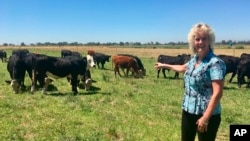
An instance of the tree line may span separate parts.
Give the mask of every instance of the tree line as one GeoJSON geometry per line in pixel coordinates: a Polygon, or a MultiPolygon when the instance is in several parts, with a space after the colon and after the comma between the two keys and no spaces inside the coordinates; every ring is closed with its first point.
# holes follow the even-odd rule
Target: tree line
{"type": "MultiPolygon", "coordinates": [[[[180,45],[186,45],[189,43],[185,42],[170,42],[166,43],[154,42],[153,41],[145,43],[137,42],[109,42],[105,43],[95,42],[82,43],[76,42],[68,42],[64,41],[66,42],[60,42],[56,43],[48,42],[40,43],[42,42],[34,43],[27,44],[23,42],[22,42],[18,45],[11,43],[3,43],[2,46],[85,46],[83,45],[90,46],[136,46],[153,45],[173,45],[171,46],[180,45]]],[[[218,42],[215,44],[228,45],[230,46],[239,44],[244,45],[250,45],[250,40],[248,41],[241,41],[223,40],[220,42],[218,42]]]]}

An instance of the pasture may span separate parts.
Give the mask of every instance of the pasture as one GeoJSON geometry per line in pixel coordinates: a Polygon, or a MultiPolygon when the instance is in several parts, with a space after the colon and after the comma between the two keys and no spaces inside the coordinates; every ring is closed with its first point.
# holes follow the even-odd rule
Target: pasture
{"type": "MultiPolygon", "coordinates": [[[[116,78],[112,69],[111,62],[106,63],[104,70],[95,68],[91,68],[92,79],[95,81],[91,90],[87,91],[79,88],[79,94],[75,96],[71,94],[71,88],[66,79],[66,78],[55,80],[49,88],[48,94],[42,94],[40,90],[36,91],[33,95],[29,93],[31,83],[27,74],[24,82],[28,89],[20,94],[13,94],[10,86],[4,82],[10,79],[5,63],[0,62],[0,77],[2,78],[0,84],[0,108],[1,112],[0,129],[0,140],[68,140],[73,141],[77,140],[86,141],[176,141],[180,140],[181,105],[183,92],[183,75],[180,73],[180,79],[173,79],[174,72],[167,72],[168,79],[164,79],[162,74],[157,79],[157,72],[154,68],[154,64],[159,54],[175,55],[185,53],[191,53],[188,47],[183,49],[143,48],[96,47],[22,47],[28,49],[32,52],[50,55],[60,57],[60,49],[68,49],[81,52],[84,56],[89,49],[111,55],[124,53],[136,55],[141,58],[143,64],[147,71],[147,75],[142,79],[138,79],[131,77],[126,78],[117,76],[116,78]]],[[[237,77],[233,78],[233,83],[228,83],[231,73],[226,78],[222,102],[222,120],[217,137],[218,141],[229,141],[229,124],[250,124],[249,114],[250,116],[250,89],[243,86],[239,89],[237,86],[237,77]]],[[[238,56],[243,52],[250,53],[250,47],[242,49],[215,48],[215,53],[238,56]]],[[[9,56],[13,48],[5,48],[9,56]]]]}

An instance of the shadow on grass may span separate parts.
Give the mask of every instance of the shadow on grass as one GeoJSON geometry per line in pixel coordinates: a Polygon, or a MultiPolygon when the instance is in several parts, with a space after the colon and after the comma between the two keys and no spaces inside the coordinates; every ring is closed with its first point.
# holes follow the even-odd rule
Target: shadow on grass
{"type": "MultiPolygon", "coordinates": [[[[80,96],[89,95],[99,94],[106,95],[111,95],[111,93],[107,92],[100,92],[101,88],[93,86],[92,85],[89,91],[83,91],[85,90],[78,91],[78,94],[73,94],[72,92],[68,92],[64,93],[57,91],[53,91],[50,89],[48,90],[46,94],[43,95],[50,96],[59,96],[57,97],[64,96],[72,95],[74,96],[78,96],[82,95],[80,96]]],[[[53,90],[55,90],[54,88],[53,90]]]]}

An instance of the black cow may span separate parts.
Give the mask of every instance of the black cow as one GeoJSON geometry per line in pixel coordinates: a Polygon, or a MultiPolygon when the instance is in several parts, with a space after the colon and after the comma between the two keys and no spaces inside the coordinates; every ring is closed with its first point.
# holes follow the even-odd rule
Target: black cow
{"type": "Polygon", "coordinates": [[[97,64],[98,69],[100,69],[99,63],[100,65],[101,63],[101,69],[104,69],[104,66],[105,62],[109,62],[109,60],[111,56],[109,55],[108,55],[101,53],[95,52],[93,55],[94,60],[95,64],[97,64]]]}
{"type": "Polygon", "coordinates": [[[240,59],[250,59],[250,54],[244,53],[243,52],[240,56],[240,59]]]}
{"type": "Polygon", "coordinates": [[[7,62],[7,55],[6,51],[2,50],[0,50],[0,58],[2,61],[3,62],[7,62]]]}
{"type": "Polygon", "coordinates": [[[72,55],[72,51],[68,50],[61,50],[61,58],[63,58],[67,56],[71,56],[72,55]]]}
{"type": "Polygon", "coordinates": [[[45,56],[37,58],[34,61],[33,72],[33,76],[31,93],[33,93],[35,89],[35,83],[38,79],[36,74],[40,74],[40,76],[45,76],[44,80],[45,84],[43,88],[43,93],[47,93],[46,92],[48,85],[51,81],[51,77],[56,79],[65,77],[69,77],[70,79],[73,94],[77,94],[78,92],[77,88],[79,75],[82,78],[85,73],[87,64],[82,57],[71,56],[70,55],[68,59],[56,57],[48,56],[43,55],[45,56]]]}
{"type": "Polygon", "coordinates": [[[80,53],[76,51],[72,51],[72,55],[71,53],[72,56],[82,57],[81,53],[80,53]]]}
{"type": "Polygon", "coordinates": [[[141,70],[143,75],[146,76],[146,70],[143,65],[142,62],[139,57],[138,57],[134,55],[126,54],[117,54],[120,56],[127,56],[131,57],[135,59],[137,64],[138,65],[140,70],[141,70]]]}
{"type": "Polygon", "coordinates": [[[18,92],[19,94],[19,89],[21,88],[22,90],[25,89],[24,80],[26,70],[25,66],[25,62],[24,61],[21,57],[22,56],[17,55],[13,54],[15,55],[10,56],[9,60],[7,64],[7,69],[9,73],[11,80],[11,85],[13,89],[13,92],[17,94],[18,92]]]}
{"type": "MultiPolygon", "coordinates": [[[[182,55],[173,56],[163,55],[159,55],[157,61],[161,63],[163,63],[175,65],[182,65],[188,61],[188,59],[189,61],[191,56],[186,54],[182,54],[182,55]]],[[[162,71],[164,78],[167,78],[165,72],[166,69],[164,68],[162,68],[162,71]]],[[[175,74],[174,78],[179,78],[179,73],[177,72],[175,72],[175,74]]],[[[157,78],[159,78],[159,74],[161,70],[160,68],[157,72],[157,78]]],[[[169,71],[168,68],[167,70],[169,71]]]]}
{"type": "MultiPolygon", "coordinates": [[[[250,78],[250,59],[241,59],[238,66],[238,87],[240,88],[241,86],[244,82],[244,77],[247,76],[249,80],[250,78]]],[[[248,81],[247,86],[248,88],[250,85],[250,81],[248,81]]]]}
{"type": "Polygon", "coordinates": [[[29,53],[29,50],[27,49],[16,49],[12,51],[12,55],[14,55],[14,54],[19,56],[22,57],[29,53]]]}
{"type": "MultiPolygon", "coordinates": [[[[25,77],[25,72],[27,72],[32,82],[32,75],[33,63],[34,59],[39,57],[44,56],[44,55],[29,53],[24,54],[19,52],[20,53],[14,53],[10,58],[7,65],[7,70],[9,71],[11,79],[11,81],[10,81],[13,88],[13,91],[18,94],[19,88],[21,85],[21,89],[24,90],[26,89],[26,87],[24,83],[25,77]],[[13,73],[17,74],[14,76],[19,76],[18,81],[13,77],[13,73]],[[23,74],[24,72],[24,76],[23,74]]],[[[44,78],[46,76],[41,76],[38,74],[36,74],[39,82],[40,86],[43,86],[44,85],[44,81],[40,78],[44,78]]],[[[8,81],[5,82],[9,83],[8,81]]]]}
{"type": "Polygon", "coordinates": [[[239,63],[240,59],[241,58],[227,55],[218,55],[219,59],[220,58],[225,62],[226,66],[226,74],[231,73],[232,73],[232,75],[229,81],[231,83],[237,72],[237,67],[239,63]]]}

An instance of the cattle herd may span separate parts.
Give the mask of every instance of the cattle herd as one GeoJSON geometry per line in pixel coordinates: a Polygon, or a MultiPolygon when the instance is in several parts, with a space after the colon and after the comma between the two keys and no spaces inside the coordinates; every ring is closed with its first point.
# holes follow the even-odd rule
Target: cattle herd
{"type": "MultiPolygon", "coordinates": [[[[7,54],[4,50],[0,50],[0,57],[3,62],[7,62],[7,70],[10,76],[10,81],[6,80],[6,82],[10,83],[14,93],[19,93],[20,90],[26,90],[26,87],[24,83],[25,73],[27,72],[30,78],[31,82],[31,88],[30,92],[33,94],[38,87],[42,88],[42,92],[46,93],[49,83],[59,78],[66,78],[70,84],[72,88],[72,93],[77,95],[79,85],[82,81],[86,90],[90,90],[92,83],[90,68],[97,66],[98,69],[105,69],[104,65],[106,62],[110,62],[110,57],[112,64],[112,68],[116,77],[117,72],[120,77],[124,76],[120,72],[120,68],[123,72],[125,77],[132,76],[136,78],[142,78],[146,75],[146,71],[140,58],[136,56],[128,54],[118,54],[113,56],[102,53],[96,52],[93,50],[89,50],[86,56],[82,56],[81,53],[68,50],[61,50],[61,57],[49,56],[44,54],[30,53],[30,51],[26,49],[17,49],[13,50],[9,58],[7,60],[7,54]],[[131,72],[131,75],[128,73],[131,72]]],[[[246,82],[245,77],[246,75],[250,79],[250,54],[242,53],[240,57],[231,56],[225,55],[217,55],[225,62],[227,69],[225,74],[232,73],[232,75],[229,80],[230,84],[237,73],[238,86],[240,88],[243,83],[247,83],[247,87],[250,87],[250,81],[246,82]]],[[[178,64],[180,65],[185,63],[189,60],[191,56],[187,54],[183,54],[175,56],[163,55],[159,55],[156,61],[163,63],[174,64],[178,64]]],[[[167,69],[162,69],[162,71],[164,78],[167,78],[165,71],[167,69]]],[[[174,78],[179,78],[179,75],[176,71],[174,78]]],[[[157,70],[157,78],[159,78],[159,74],[161,70],[157,70]]]]}

